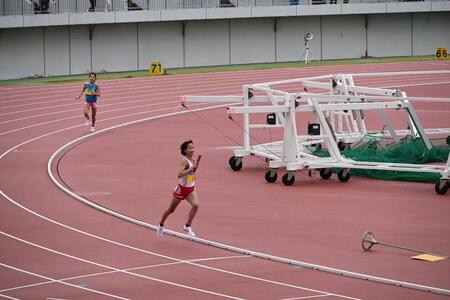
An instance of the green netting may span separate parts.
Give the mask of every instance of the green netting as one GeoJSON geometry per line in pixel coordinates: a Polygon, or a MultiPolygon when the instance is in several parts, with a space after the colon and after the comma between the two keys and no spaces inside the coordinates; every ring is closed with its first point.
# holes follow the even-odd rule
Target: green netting
{"type": "MultiPolygon", "coordinates": [[[[371,135],[366,135],[357,143],[351,146],[350,149],[343,150],[341,153],[344,157],[353,159],[357,161],[384,162],[418,164],[424,164],[442,162],[446,162],[448,158],[449,152],[448,138],[443,138],[431,140],[433,146],[429,151],[421,139],[404,138],[400,143],[394,143],[392,139],[379,137],[371,135]]],[[[376,170],[351,169],[350,173],[355,176],[363,176],[386,180],[395,180],[419,182],[438,182],[441,174],[413,172],[390,171],[376,170]]],[[[330,156],[326,150],[315,150],[314,154],[321,157],[330,156]]]]}

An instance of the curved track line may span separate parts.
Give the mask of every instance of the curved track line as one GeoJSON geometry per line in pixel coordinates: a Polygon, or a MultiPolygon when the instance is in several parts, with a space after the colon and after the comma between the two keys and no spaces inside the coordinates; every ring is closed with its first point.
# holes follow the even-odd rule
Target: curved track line
{"type": "MultiPolygon", "coordinates": [[[[53,132],[53,133],[43,135],[37,138],[43,138],[41,137],[47,136],[51,134],[55,133],[57,132],[53,132]]],[[[4,153],[4,155],[1,155],[0,158],[5,157],[3,156],[7,154],[8,153],[4,153]]],[[[27,141],[27,142],[20,144],[23,145],[27,143],[31,141],[27,141]]],[[[73,128],[80,126],[81,125],[77,125],[77,126],[70,127],[73,128]]],[[[68,129],[64,129],[62,130],[58,130],[58,132],[65,130],[66,130],[68,129]]],[[[32,140],[34,140],[38,139],[36,138],[34,139],[32,140]]],[[[422,84],[417,84],[420,85],[424,85],[422,84]]],[[[2,193],[3,195],[3,192],[2,193]]]]}
{"type": "MultiPolygon", "coordinates": [[[[323,294],[327,294],[346,299],[360,300],[358,298],[350,297],[338,294],[326,292],[318,290],[284,283],[257,277],[234,272],[213,267],[211,267],[195,263],[188,260],[184,260],[172,257],[162,254],[145,250],[125,244],[83,231],[59,222],[44,216],[26,207],[15,201],[7,195],[0,189],[0,195],[1,195],[10,202],[31,214],[43,219],[49,222],[84,235],[109,243],[139,252],[167,259],[210,270],[245,278],[278,285],[291,288],[314,292],[323,294]]],[[[190,237],[186,235],[180,234],[182,238],[189,239],[190,237]]],[[[169,234],[174,234],[175,232],[167,230],[165,232],[169,234]]]]}
{"type": "MultiPolygon", "coordinates": [[[[45,110],[51,108],[56,108],[66,106],[78,106],[78,110],[80,106],[84,106],[84,101],[80,101],[76,103],[63,104],[59,105],[48,105],[48,106],[31,109],[24,110],[20,111],[16,111],[0,114],[0,116],[2,116],[20,113],[28,112],[38,110],[45,110]]],[[[102,108],[106,107],[122,105],[128,106],[131,103],[144,102],[149,100],[145,99],[144,100],[140,100],[128,101],[128,99],[126,103],[122,102],[109,103],[112,101],[110,99],[106,102],[101,104],[102,108]]],[[[160,102],[152,103],[153,104],[163,104],[175,102],[180,102],[177,100],[178,101],[173,100],[173,101],[160,102]]],[[[39,115],[33,115],[29,117],[44,116],[47,115],[45,114],[41,114],[39,115]]],[[[63,111],[59,111],[59,112],[63,112],[75,110],[75,108],[73,109],[63,111]]],[[[56,112],[49,112],[51,113],[47,113],[48,115],[58,113],[56,112]]],[[[158,100],[162,99],[166,99],[164,98],[157,98],[158,100]]],[[[113,98],[108,98],[111,99],[113,98]]]]}
{"type": "MultiPolygon", "coordinates": [[[[0,136],[35,127],[42,126],[54,123],[71,119],[79,118],[79,116],[75,116],[71,117],[65,118],[35,124],[19,128],[14,129],[4,132],[0,132],[0,136]]],[[[385,86],[382,88],[410,87],[414,86],[431,85],[435,85],[446,84],[450,83],[450,81],[446,81],[442,82],[419,83],[411,84],[405,84],[397,85],[385,86]]],[[[162,103],[151,103],[145,105],[129,107],[122,108],[109,110],[105,111],[101,111],[98,115],[118,111],[122,111],[128,109],[143,108],[141,107],[152,106],[157,105],[162,103]]],[[[0,122],[0,124],[5,123],[27,119],[35,117],[50,115],[59,113],[67,111],[58,111],[60,112],[53,112],[45,114],[35,115],[23,118],[13,120],[9,120],[0,122]]],[[[122,103],[112,103],[110,104],[106,104],[102,107],[119,105],[122,103]]],[[[114,117],[113,118],[103,119],[96,122],[98,123],[109,120],[116,118],[114,117]]],[[[157,98],[159,99],[172,99],[173,97],[169,96],[167,97],[157,98]]],[[[172,102],[177,103],[180,101],[170,101],[164,103],[170,103],[172,102]]],[[[146,111],[145,112],[135,113],[140,114],[154,111],[146,111]]],[[[141,102],[146,100],[137,100],[136,102],[141,102]]],[[[74,111],[78,109],[72,109],[68,111],[74,111]]],[[[208,89],[208,91],[212,91],[215,89],[208,89]]],[[[43,108],[36,108],[39,109],[45,109],[43,108]]],[[[128,114],[123,116],[129,116],[128,114]]],[[[222,91],[223,87],[220,88],[222,91]]],[[[160,110],[155,110],[156,111],[160,110]]]]}
{"type": "Polygon", "coordinates": [[[7,299],[20,300],[22,300],[17,298],[12,297],[2,294],[0,294],[0,296],[1,296],[7,299]]]}
{"type": "MultiPolygon", "coordinates": [[[[2,124],[14,122],[24,120],[28,120],[32,118],[34,118],[52,115],[70,112],[80,111],[82,109],[79,107],[71,109],[60,111],[51,112],[42,114],[33,115],[15,119],[11,119],[3,121],[0,121],[0,124],[2,124]]],[[[114,109],[103,111],[102,112],[102,113],[106,113],[118,111],[123,111],[123,110],[140,108],[150,106],[155,106],[168,104],[177,103],[177,104],[181,101],[177,100],[173,100],[171,101],[151,103],[148,103],[144,105],[136,106],[128,106],[128,104],[135,102],[137,101],[133,101],[127,102],[125,107],[122,107],[118,109],[114,109]]],[[[124,105],[124,103],[111,103],[113,104],[108,104],[102,105],[102,108],[111,106],[124,105]]],[[[146,100],[139,100],[139,102],[148,101],[146,100]]],[[[80,103],[78,104],[84,105],[84,103],[80,103]]],[[[48,108],[47,106],[45,109],[48,108]]]]}
{"type": "MultiPolygon", "coordinates": [[[[191,237],[174,231],[166,230],[167,233],[177,237],[194,241],[203,244],[235,252],[269,260],[306,268],[344,276],[352,278],[360,279],[397,286],[446,295],[450,295],[450,290],[407,282],[364,274],[305,262],[295,260],[271,255],[250,250],[236,247],[229,245],[196,237],[191,237]]],[[[84,136],[76,139],[68,143],[57,150],[53,154],[49,159],[47,165],[47,171],[50,178],[54,184],[67,194],[81,202],[94,208],[116,217],[143,227],[150,228],[156,230],[157,226],[150,224],[144,222],[116,212],[101,206],[74,193],[62,185],[54,176],[51,169],[53,161],[58,155],[75,144],[85,139],[93,137],[91,136],[84,136]]],[[[137,123],[137,121],[118,125],[99,131],[99,133],[108,131],[137,123]]],[[[144,120],[157,119],[166,116],[162,115],[149,118],[144,120]]]]}
{"type": "MultiPolygon", "coordinates": [[[[100,272],[70,277],[63,278],[59,280],[64,281],[79,279],[97,276],[113,274],[119,272],[115,271],[106,271],[104,272],[100,272]]],[[[0,293],[10,291],[22,289],[32,287],[40,286],[53,283],[58,280],[48,280],[48,281],[41,282],[37,283],[24,285],[0,290],[0,293]]],[[[165,263],[129,268],[123,270],[130,271],[144,269],[160,267],[165,266],[169,266],[183,264],[183,262],[173,262],[169,263],[165,263]]],[[[247,258],[250,256],[241,255],[237,256],[220,257],[210,258],[192,259],[186,260],[192,262],[199,262],[217,260],[227,259],[234,258],[247,258]]]]}
{"type": "MultiPolygon", "coordinates": [[[[317,72],[330,71],[330,72],[336,70],[337,66],[332,66],[331,70],[325,68],[321,69],[317,68],[307,69],[290,68],[277,72],[272,71],[270,74],[262,73],[251,73],[252,81],[264,80],[270,77],[278,76],[287,77],[297,77],[301,75],[302,77],[311,76],[317,72]]],[[[135,86],[153,93],[154,94],[155,90],[159,92],[158,86],[149,88],[141,85],[147,83],[151,84],[153,83],[157,85],[159,81],[146,78],[139,80],[141,78],[134,78],[133,82],[128,84],[123,88],[115,88],[115,86],[108,81],[101,82],[99,83],[106,87],[112,86],[108,90],[116,94],[129,96],[130,94],[137,93],[135,86]]],[[[219,73],[214,75],[197,74],[201,77],[207,77],[209,82],[220,83],[222,86],[224,83],[233,84],[243,84],[241,79],[239,79],[239,74],[248,75],[246,72],[233,72],[237,79],[230,79],[229,74],[219,73]]],[[[186,81],[182,74],[169,79],[165,78],[165,83],[168,83],[169,88],[171,85],[178,86],[186,81]]],[[[55,103],[53,99],[52,101],[45,101],[29,103],[3,107],[0,107],[2,109],[48,103],[55,103]]],[[[39,92],[40,89],[35,88],[34,90],[15,94],[21,96],[36,96],[36,92],[39,92]]],[[[65,88],[69,87],[76,88],[76,93],[78,93],[79,86],[74,84],[59,86],[57,87],[65,88]]],[[[48,98],[48,94],[43,96],[33,97],[27,97],[27,102],[31,99],[44,99],[48,98]]],[[[52,91],[49,95],[57,95],[61,90],[61,95],[65,97],[64,89],[56,91],[52,91]]],[[[25,101],[21,99],[14,99],[16,100],[3,101],[2,104],[7,103],[25,101]]],[[[360,69],[361,70],[366,70],[363,68],[355,68],[354,65],[347,68],[353,71],[360,69]]],[[[437,70],[430,71],[433,72],[443,71],[445,73],[447,69],[437,70]]],[[[42,86],[43,90],[48,91],[47,86],[42,86]]],[[[161,88],[161,93],[165,93],[167,91],[161,88]]],[[[123,81],[117,78],[114,82],[123,81]]],[[[386,71],[386,67],[381,70],[386,71]]],[[[430,74],[430,78],[435,75],[430,74]]],[[[188,75],[192,77],[192,73],[188,75]]]]}
{"type": "MultiPolygon", "coordinates": [[[[68,283],[61,280],[55,279],[39,274],[35,273],[15,267],[1,263],[0,262],[0,266],[16,271],[37,277],[48,280],[65,285],[79,289],[85,290],[91,292],[105,296],[108,296],[112,298],[118,299],[129,300],[128,298],[125,298],[115,295],[92,289],[85,287],[73,284],[68,283]]],[[[6,234],[1,231],[0,232],[0,233],[5,235],[10,238],[15,239],[22,242],[29,243],[26,241],[22,240],[19,238],[6,234]]],[[[42,249],[47,250],[45,247],[42,249]]],[[[30,244],[34,246],[36,245],[32,244],[30,244]]],[[[39,248],[43,246],[38,246],[39,248]]]]}
{"type": "MultiPolygon", "coordinates": [[[[0,133],[0,136],[32,128],[45,125],[67,120],[81,118],[78,114],[77,116],[69,117],[50,121],[31,125],[15,129],[0,133]]],[[[172,110],[176,107],[171,107],[167,108],[164,108],[152,110],[137,112],[139,113],[134,113],[117,116],[108,118],[104,118],[98,121],[96,121],[96,124],[99,123],[106,121],[117,119],[124,117],[139,115],[167,110],[172,110]]],[[[112,110],[108,111],[108,112],[115,111],[122,111],[125,109],[115,109],[117,110],[112,110]]],[[[84,126],[84,124],[80,124],[72,127],[69,128],[84,126]]],[[[206,104],[195,104],[191,106],[196,106],[205,105],[206,104]]],[[[103,113],[99,113],[99,116],[100,115],[107,112],[101,112],[103,113]]],[[[151,104],[147,105],[145,106],[151,106],[151,104]]]]}
{"type": "MultiPolygon", "coordinates": [[[[169,87],[169,89],[173,86],[177,87],[185,83],[191,83],[190,79],[185,80],[185,78],[177,77],[172,80],[163,79],[166,84],[164,89],[157,86],[143,86],[145,83],[158,85],[158,81],[147,78],[145,80],[137,82],[129,83],[124,87],[116,88],[117,79],[113,84],[108,81],[98,83],[108,89],[108,94],[113,94],[121,96],[127,96],[135,94],[138,95],[144,90],[149,92],[153,95],[158,94],[166,94],[169,87]],[[140,90],[136,92],[136,88],[140,88],[140,90]]],[[[36,88],[32,91],[20,94],[16,93],[15,95],[27,97],[27,103],[14,105],[10,106],[0,107],[0,109],[15,108],[17,107],[28,106],[47,103],[55,103],[54,100],[35,102],[29,103],[30,100],[48,99],[49,95],[56,96],[60,95],[67,99],[71,99],[67,95],[67,89],[63,89],[50,92],[48,94],[36,96],[36,88]]],[[[234,78],[224,74],[223,76],[217,77],[204,75],[210,84],[215,83],[223,85],[226,84],[235,86],[236,84],[241,85],[243,80],[237,76],[234,78]]],[[[298,72],[279,72],[277,73],[252,75],[252,78],[258,78],[265,79],[269,76],[298,76],[298,72]]],[[[74,93],[78,94],[81,88],[82,84],[81,82],[80,85],[69,86],[75,89],[74,93]]],[[[14,99],[16,100],[3,101],[2,104],[14,102],[26,101],[22,99],[14,99]]],[[[46,91],[48,90],[47,86],[44,86],[46,91]]]]}
{"type": "MultiPolygon", "coordinates": [[[[74,228],[41,215],[16,202],[1,190],[0,189],[0,194],[10,202],[28,212],[45,220],[60,226],[88,236],[94,238],[133,250],[171,260],[181,262],[195,266],[232,275],[278,285],[298,289],[324,294],[328,294],[347,299],[359,299],[346,296],[298,286],[256,277],[212,267],[202,265],[153,252],[141,249],[111,240],[74,228]]],[[[146,122],[155,119],[189,113],[189,111],[181,111],[159,116],[151,117],[126,123],[114,126],[77,139],[72,142],[81,140],[85,138],[90,138],[96,135],[111,131],[118,128],[146,122]]],[[[57,133],[78,127],[84,125],[76,125],[45,134],[34,138],[17,145],[4,152],[0,157],[1,159],[11,152],[24,145],[44,137],[57,133]]],[[[225,104],[209,107],[196,109],[190,111],[200,111],[213,109],[227,106],[231,104],[225,104]]],[[[127,221],[134,223],[139,221],[141,226],[152,228],[153,225],[147,224],[143,222],[130,218],[127,221]]],[[[189,236],[166,230],[166,233],[175,235],[175,233],[186,239],[190,239],[189,236]]],[[[99,205],[97,209],[103,209],[99,205]]],[[[247,255],[249,254],[243,253],[241,253],[247,255]]]]}
{"type": "MultiPolygon", "coordinates": [[[[153,277],[131,272],[121,269],[99,263],[85,259],[52,249],[20,238],[13,235],[11,235],[0,230],[0,234],[15,240],[40,249],[69,258],[89,264],[129,275],[162,283],[191,290],[212,295],[219,296],[230,299],[244,299],[240,298],[215,292],[180,284],[173,282],[160,279],[153,277]]],[[[80,286],[78,288],[109,296],[114,298],[121,299],[129,299],[125,298],[108,294],[98,291],[93,290],[80,286]]],[[[74,286],[74,285],[59,280],[55,280],[59,283],[67,285],[74,286]]],[[[49,279],[48,277],[42,276],[42,278],[49,279]]],[[[36,276],[41,277],[40,275],[36,274],[36,276]]]]}

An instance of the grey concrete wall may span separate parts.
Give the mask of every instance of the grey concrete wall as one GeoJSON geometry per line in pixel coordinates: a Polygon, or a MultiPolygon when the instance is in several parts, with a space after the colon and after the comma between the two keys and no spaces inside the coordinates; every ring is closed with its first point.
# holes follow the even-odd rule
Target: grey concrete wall
{"type": "Polygon", "coordinates": [[[151,61],[159,60],[165,68],[176,67],[180,67],[184,66],[184,61],[183,57],[184,49],[182,32],[183,30],[183,26],[182,22],[169,22],[167,23],[140,23],[138,35],[139,37],[139,69],[142,70],[148,69],[151,61]]]}
{"type": "Polygon", "coordinates": [[[45,73],[44,60],[44,32],[43,28],[20,28],[15,29],[6,29],[0,30],[0,79],[5,79],[26,77],[36,75],[42,75],[45,73]]]}
{"type": "Polygon", "coordinates": [[[91,40],[90,37],[90,25],[82,25],[80,26],[70,26],[70,74],[77,74],[86,73],[92,70],[91,40]]]}
{"type": "MultiPolygon", "coordinates": [[[[412,14],[390,14],[388,15],[384,14],[382,15],[372,15],[368,16],[368,56],[405,56],[412,55],[412,40],[411,34],[412,30],[411,23],[412,14]]],[[[430,55],[432,52],[428,52],[430,55]]]]}
{"type": "Polygon", "coordinates": [[[274,20],[273,18],[262,18],[258,19],[253,19],[231,20],[230,29],[231,64],[261,63],[266,62],[271,62],[275,61],[275,43],[274,20]]]}
{"type": "Polygon", "coordinates": [[[333,59],[356,58],[365,55],[366,44],[365,15],[347,15],[345,16],[332,16],[322,17],[322,59],[333,59]]]}
{"type": "Polygon", "coordinates": [[[231,23],[227,20],[216,20],[212,21],[195,21],[187,22],[185,26],[185,67],[195,66],[226,65],[230,63],[230,41],[229,37],[230,33],[229,28],[231,23]]]}
{"type": "Polygon", "coordinates": [[[65,75],[70,73],[70,43],[69,26],[59,26],[57,27],[52,27],[44,28],[44,37],[45,45],[44,43],[45,61],[45,74],[50,76],[59,75],[65,75]]]}
{"type": "Polygon", "coordinates": [[[435,49],[440,47],[444,47],[450,50],[450,14],[439,12],[437,13],[418,13],[413,15],[412,29],[413,55],[425,55],[430,53],[434,53],[435,49]]]}
{"type": "Polygon", "coordinates": [[[276,18],[270,17],[265,18],[160,22],[89,25],[57,26],[0,29],[0,79],[8,79],[26,77],[36,75],[56,75],[85,73],[89,71],[108,71],[147,70],[151,61],[160,60],[165,68],[181,67],[292,61],[300,61],[305,50],[303,36],[305,32],[313,32],[314,38],[309,44],[312,59],[328,59],[357,58],[363,56],[367,47],[368,55],[379,57],[413,55],[432,55],[437,47],[450,47],[450,12],[431,13],[381,14],[335,16],[337,15],[276,18]]]}
{"type": "Polygon", "coordinates": [[[305,17],[301,18],[293,17],[278,19],[277,23],[276,42],[276,55],[277,53],[276,62],[294,61],[306,58],[304,56],[306,49],[304,39],[304,34],[307,32],[313,33],[313,40],[309,41],[308,43],[310,58],[317,60],[322,58],[321,49],[321,17],[305,17]]]}
{"type": "Polygon", "coordinates": [[[94,71],[114,71],[138,70],[138,38],[137,23],[131,23],[129,24],[93,25],[92,40],[92,67],[94,71]]]}

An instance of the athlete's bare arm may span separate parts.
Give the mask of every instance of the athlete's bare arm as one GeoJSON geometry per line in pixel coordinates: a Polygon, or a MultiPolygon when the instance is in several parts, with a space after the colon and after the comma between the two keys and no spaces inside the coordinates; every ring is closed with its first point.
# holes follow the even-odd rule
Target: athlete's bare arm
{"type": "Polygon", "coordinates": [[[100,86],[97,85],[97,89],[96,90],[95,95],[99,97],[101,96],[100,91],[100,86]]]}
{"type": "Polygon", "coordinates": [[[83,88],[79,96],[75,97],[75,99],[80,99],[80,98],[84,92],[86,88],[84,85],[83,88]]]}
{"type": "Polygon", "coordinates": [[[189,164],[186,159],[183,159],[180,164],[178,170],[178,178],[180,178],[188,174],[193,171],[193,168],[189,168],[189,164]]]}

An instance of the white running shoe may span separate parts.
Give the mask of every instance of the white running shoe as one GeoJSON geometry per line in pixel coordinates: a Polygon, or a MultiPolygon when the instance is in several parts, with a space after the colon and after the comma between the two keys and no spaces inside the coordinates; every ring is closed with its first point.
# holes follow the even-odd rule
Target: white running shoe
{"type": "Polygon", "coordinates": [[[156,230],[156,231],[157,236],[161,236],[165,233],[163,231],[164,227],[160,225],[159,224],[156,230]]]}
{"type": "Polygon", "coordinates": [[[90,132],[95,132],[95,128],[92,126],[90,130],[90,132]]]}
{"type": "Polygon", "coordinates": [[[184,227],[183,227],[186,232],[189,236],[196,237],[196,235],[191,226],[188,226],[184,225],[184,227]]]}
{"type": "Polygon", "coordinates": [[[85,126],[90,126],[91,124],[89,119],[86,119],[85,124],[85,126]]]}

